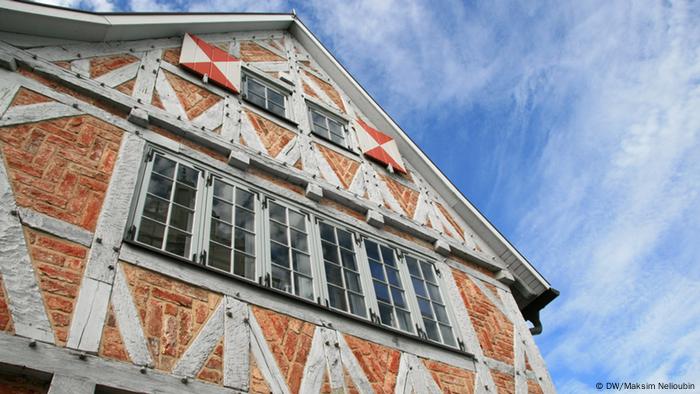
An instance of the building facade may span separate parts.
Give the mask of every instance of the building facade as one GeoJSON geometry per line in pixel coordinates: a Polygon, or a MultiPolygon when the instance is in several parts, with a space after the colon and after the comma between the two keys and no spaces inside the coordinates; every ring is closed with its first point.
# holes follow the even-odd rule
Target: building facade
{"type": "Polygon", "coordinates": [[[99,14],[0,0],[0,393],[71,393],[192,392],[203,393],[555,393],[555,389],[531,334],[540,333],[539,311],[558,294],[495,228],[467,201],[293,14],[99,14]]]}

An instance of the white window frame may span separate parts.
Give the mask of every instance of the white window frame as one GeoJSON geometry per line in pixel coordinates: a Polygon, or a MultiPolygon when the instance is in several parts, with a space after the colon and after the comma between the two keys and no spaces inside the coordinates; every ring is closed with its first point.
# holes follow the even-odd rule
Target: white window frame
{"type": "Polygon", "coordinates": [[[319,105],[308,102],[307,108],[308,108],[307,114],[309,123],[309,129],[311,134],[341,148],[354,152],[354,150],[350,143],[349,126],[349,122],[345,119],[333,114],[329,111],[319,106],[319,105]],[[313,118],[314,112],[325,118],[326,127],[328,131],[328,136],[323,135],[315,130],[315,126],[313,118]],[[329,121],[332,121],[340,125],[343,139],[342,143],[333,140],[331,136],[332,133],[330,129],[329,121]]]}
{"type": "Polygon", "coordinates": [[[288,120],[293,121],[291,114],[293,112],[290,107],[291,99],[291,92],[271,82],[257,73],[255,73],[248,71],[244,71],[242,75],[242,96],[251,104],[262,109],[268,113],[288,120]],[[249,96],[249,79],[251,79],[265,88],[265,105],[262,105],[252,100],[249,96]],[[270,89],[283,97],[284,107],[284,113],[280,114],[269,109],[269,103],[268,92],[270,89]]]}

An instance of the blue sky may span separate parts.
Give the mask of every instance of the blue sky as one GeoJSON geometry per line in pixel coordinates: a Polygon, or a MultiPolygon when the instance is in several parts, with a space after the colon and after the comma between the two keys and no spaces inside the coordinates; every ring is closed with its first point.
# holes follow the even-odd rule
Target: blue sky
{"type": "Polygon", "coordinates": [[[461,190],[563,294],[543,311],[544,333],[536,337],[560,392],[592,392],[595,382],[620,381],[656,382],[660,381],[691,382],[700,388],[700,264],[700,46],[700,3],[619,1],[553,2],[486,2],[369,0],[336,2],[313,0],[304,2],[203,0],[166,2],[151,0],[57,0],[60,5],[107,11],[295,11],[320,39],[461,190]]]}

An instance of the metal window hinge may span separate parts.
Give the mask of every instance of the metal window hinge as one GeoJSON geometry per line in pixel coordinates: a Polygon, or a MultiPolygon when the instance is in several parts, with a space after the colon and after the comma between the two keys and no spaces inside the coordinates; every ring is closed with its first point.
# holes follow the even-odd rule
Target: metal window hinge
{"type": "Polygon", "coordinates": [[[199,258],[199,262],[201,265],[205,265],[207,261],[207,253],[204,249],[200,254],[199,258]]]}
{"type": "Polygon", "coordinates": [[[266,287],[270,287],[270,275],[268,272],[265,276],[264,284],[266,287]]]}
{"type": "Polygon", "coordinates": [[[464,342],[460,339],[457,340],[457,341],[459,349],[462,351],[466,351],[466,350],[464,342]]]}
{"type": "Polygon", "coordinates": [[[206,186],[211,186],[213,182],[213,174],[210,173],[207,177],[206,184],[206,186]]]}
{"type": "Polygon", "coordinates": [[[133,225],[128,229],[127,234],[127,239],[132,240],[134,240],[136,232],[136,227],[137,226],[133,225]]]}
{"type": "Polygon", "coordinates": [[[145,162],[151,162],[149,161],[153,160],[154,155],[154,151],[153,150],[149,150],[146,155],[145,160],[145,162]]]}

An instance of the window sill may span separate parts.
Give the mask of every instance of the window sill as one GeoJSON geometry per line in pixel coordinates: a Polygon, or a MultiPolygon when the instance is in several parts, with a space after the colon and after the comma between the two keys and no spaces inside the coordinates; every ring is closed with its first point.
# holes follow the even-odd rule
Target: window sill
{"type": "Polygon", "coordinates": [[[299,124],[296,122],[284,116],[282,116],[258,104],[247,98],[245,94],[240,95],[245,103],[245,104],[258,110],[262,112],[266,115],[274,118],[274,119],[292,127],[294,130],[298,129],[299,124]]]}
{"type": "MultiPolygon", "coordinates": [[[[325,305],[325,300],[312,301],[265,285],[257,281],[237,276],[193,261],[140,243],[130,239],[124,239],[124,243],[129,245],[133,251],[156,255],[160,258],[173,259],[172,264],[183,263],[214,275],[230,279],[243,286],[263,291],[272,297],[281,298],[292,308],[301,308],[305,306],[316,310],[324,311],[336,318],[354,322],[375,330],[380,331],[416,342],[420,344],[443,350],[461,356],[473,359],[475,355],[466,351],[426,339],[416,335],[383,325],[325,305]]],[[[241,299],[253,305],[258,305],[254,299],[241,299]]],[[[133,263],[132,259],[127,258],[122,261],[133,263]]],[[[199,283],[191,283],[197,286],[203,286],[199,283]]],[[[166,271],[161,273],[170,276],[166,271]]],[[[316,322],[309,322],[313,324],[319,324],[316,322]]]]}

